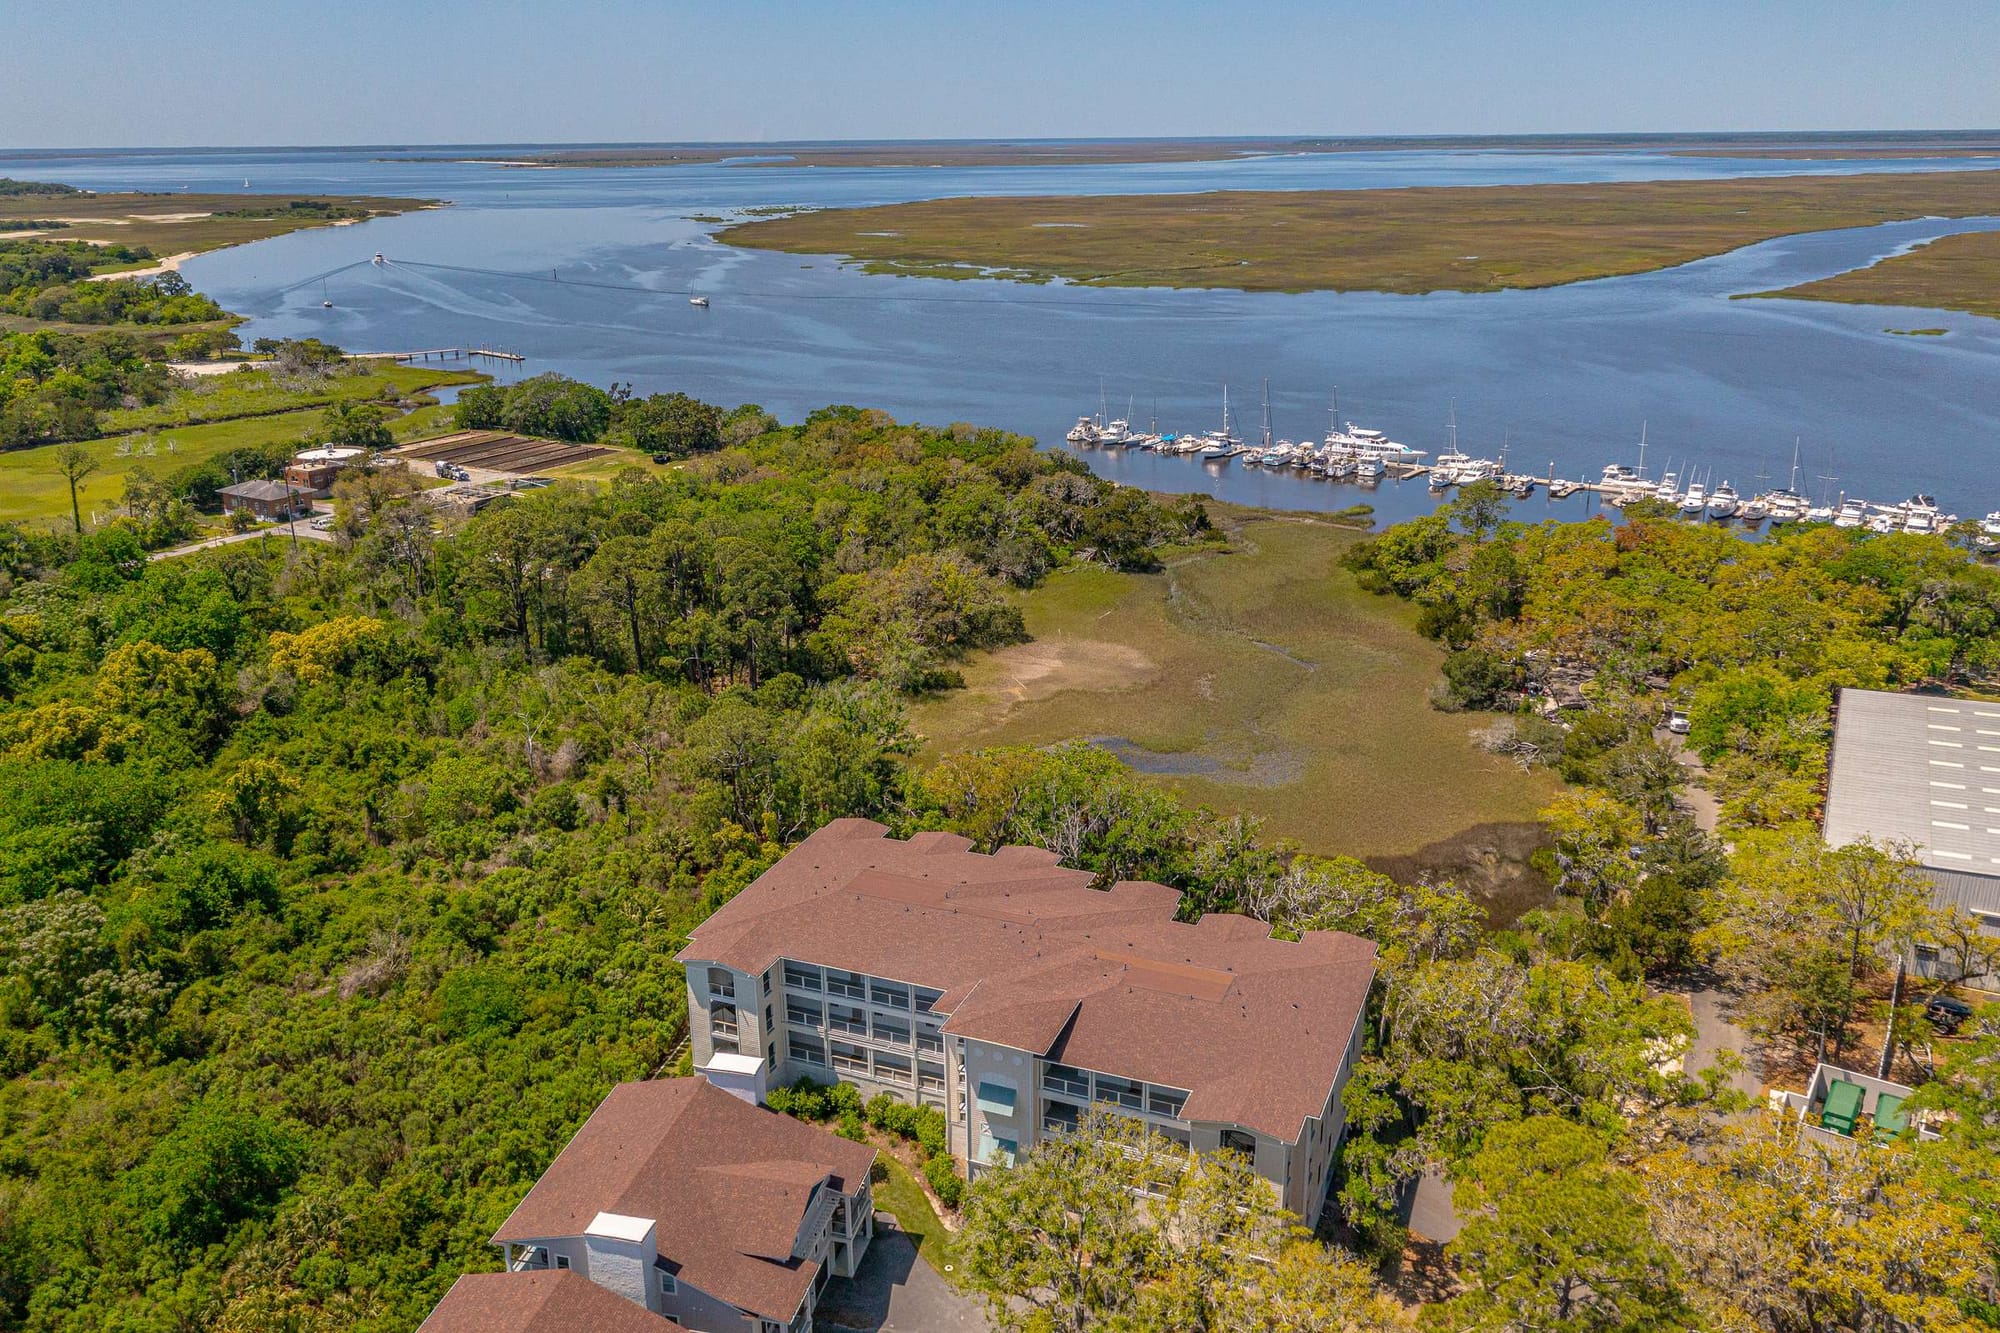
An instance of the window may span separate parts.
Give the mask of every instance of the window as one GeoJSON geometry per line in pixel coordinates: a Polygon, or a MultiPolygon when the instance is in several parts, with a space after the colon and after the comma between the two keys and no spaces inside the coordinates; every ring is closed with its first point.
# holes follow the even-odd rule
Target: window
{"type": "Polygon", "coordinates": [[[787,1014],[789,1022],[810,1027],[817,1027],[823,1019],[823,1011],[818,1001],[787,999],[787,1014]]]}
{"type": "Polygon", "coordinates": [[[839,995],[858,1000],[865,999],[866,990],[861,977],[855,974],[829,969],[825,975],[826,992],[830,995],[839,995]]]}
{"type": "Polygon", "coordinates": [[[1103,1104],[1113,1104],[1130,1109],[1138,1109],[1142,1106],[1141,1087],[1137,1082],[1100,1074],[1096,1078],[1096,1102],[1103,1104]]]}
{"type": "Polygon", "coordinates": [[[944,1067],[919,1062],[917,1069],[920,1089],[927,1092],[933,1092],[941,1095],[946,1090],[944,1067]]]}
{"type": "Polygon", "coordinates": [[[920,987],[914,990],[915,1008],[918,1013],[927,1014],[933,1012],[935,1004],[942,998],[942,992],[920,987]]]}
{"type": "Polygon", "coordinates": [[[911,1035],[909,1027],[903,1024],[876,1016],[873,1022],[873,1034],[877,1040],[903,1046],[910,1045],[911,1035]]]}
{"type": "Polygon", "coordinates": [[[1183,1128],[1173,1127],[1155,1131],[1184,1149],[1191,1149],[1191,1136],[1189,1131],[1183,1128]]]}
{"type": "Polygon", "coordinates": [[[1046,1133],[1066,1133],[1075,1131],[1080,1121],[1081,1109],[1069,1103],[1050,1099],[1046,1104],[1043,1117],[1043,1128],[1046,1133]]]}
{"type": "Polygon", "coordinates": [[[660,1270],[659,1275],[659,1291],[662,1296],[672,1296],[677,1294],[677,1282],[673,1274],[660,1270]]]}
{"type": "Polygon", "coordinates": [[[799,989],[817,992],[822,988],[821,974],[818,968],[787,962],[784,966],[785,985],[791,989],[799,989]]]}
{"type": "Polygon", "coordinates": [[[887,1007],[903,1009],[910,1009],[910,992],[903,987],[880,981],[874,981],[870,988],[870,997],[873,1003],[887,1007]]]}
{"type": "Polygon", "coordinates": [[[1254,1136],[1236,1130],[1224,1129],[1220,1136],[1220,1145],[1222,1149],[1239,1152],[1254,1158],[1256,1150],[1256,1141],[1254,1136]]]}
{"type": "Polygon", "coordinates": [[[733,1038],[737,1035],[738,1027],[737,1023],[738,1013],[735,1007],[727,1004],[715,1006],[711,1012],[711,1033],[733,1038]]]}
{"type": "Polygon", "coordinates": [[[708,973],[708,991],[711,998],[734,999],[736,994],[733,974],[722,968],[709,968],[708,973]]]}
{"type": "Polygon", "coordinates": [[[566,1255],[559,1254],[555,1256],[555,1267],[559,1270],[568,1270],[571,1266],[570,1258],[566,1255]]]}
{"type": "Polygon", "coordinates": [[[916,1043],[919,1050],[938,1054],[942,1054],[944,1047],[942,1034],[937,1028],[920,1025],[917,1030],[916,1043]]]}
{"type": "Polygon", "coordinates": [[[827,1058],[824,1047],[819,1040],[794,1033],[790,1035],[788,1048],[791,1060],[813,1065],[824,1066],[827,1058]]]}
{"type": "Polygon", "coordinates": [[[906,1057],[877,1053],[875,1057],[875,1069],[877,1077],[885,1081],[907,1085],[911,1082],[911,1063],[906,1057]]]}
{"type": "Polygon", "coordinates": [[[772,982],[770,974],[766,973],[762,978],[762,994],[768,997],[771,993],[772,989],[772,982]]]}
{"type": "Polygon", "coordinates": [[[827,1026],[833,1030],[847,1032],[859,1035],[866,1035],[868,1030],[865,1013],[861,1010],[842,1005],[828,1003],[827,1009],[827,1026]]]}
{"type": "Polygon", "coordinates": [[[982,1133],[978,1161],[991,1164],[997,1160],[1000,1164],[1012,1167],[1015,1163],[1019,1148],[1016,1141],[992,1135],[989,1130],[982,1133]]]}
{"type": "Polygon", "coordinates": [[[1088,1076],[1084,1071],[1052,1063],[1045,1070],[1043,1082],[1046,1091],[1088,1099],[1090,1095],[1088,1076]]]}
{"type": "Polygon", "coordinates": [[[865,1048],[838,1041],[830,1042],[831,1062],[833,1068],[845,1071],[866,1074],[869,1068],[867,1052],[865,1048]]]}
{"type": "Polygon", "coordinates": [[[1181,1117],[1187,1094],[1179,1091],[1156,1087],[1148,1089],[1147,1107],[1152,1114],[1177,1119],[1181,1117]]]}
{"type": "Polygon", "coordinates": [[[774,1026],[773,1009],[771,1005],[767,1003],[764,1008],[764,1024],[767,1030],[774,1026]]]}

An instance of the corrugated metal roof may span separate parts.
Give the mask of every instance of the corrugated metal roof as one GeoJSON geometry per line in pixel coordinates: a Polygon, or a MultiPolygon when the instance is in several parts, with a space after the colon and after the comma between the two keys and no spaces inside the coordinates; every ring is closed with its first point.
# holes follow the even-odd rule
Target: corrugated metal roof
{"type": "Polygon", "coordinates": [[[1826,842],[1838,847],[1868,836],[1876,841],[1905,841],[1917,847],[1917,858],[1925,867],[1959,876],[2000,877],[2000,703],[1844,688],[1840,693],[1824,825],[1826,842]]]}

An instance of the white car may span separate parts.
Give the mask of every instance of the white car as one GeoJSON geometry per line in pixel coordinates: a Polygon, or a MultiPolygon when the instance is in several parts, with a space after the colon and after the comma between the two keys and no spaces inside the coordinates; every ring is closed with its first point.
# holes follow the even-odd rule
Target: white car
{"type": "Polygon", "coordinates": [[[335,522],[335,517],[328,515],[322,515],[312,519],[309,525],[311,529],[319,531],[326,531],[332,528],[335,522]]]}
{"type": "Polygon", "coordinates": [[[1686,714],[1677,710],[1670,713],[1667,725],[1668,732],[1679,735],[1687,735],[1690,730],[1690,721],[1686,714]]]}

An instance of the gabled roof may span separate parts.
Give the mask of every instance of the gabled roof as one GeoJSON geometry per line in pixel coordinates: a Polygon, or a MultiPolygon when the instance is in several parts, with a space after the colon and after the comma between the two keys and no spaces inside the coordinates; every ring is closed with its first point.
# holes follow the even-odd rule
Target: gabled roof
{"type": "Polygon", "coordinates": [[[575,1271],[541,1270],[527,1272],[462,1275],[419,1327],[418,1333],[689,1333],[681,1324],[596,1284],[575,1271]]]}
{"type": "Polygon", "coordinates": [[[1158,883],[1125,881],[1099,891],[1088,872],[1062,868],[1046,850],[1011,847],[980,856],[958,835],[926,832],[901,843],[871,820],[840,820],[820,829],[695,930],[680,960],[714,962],[757,975],[782,958],[835,967],[938,989],[945,1031],[1071,1064],[1189,1091],[1184,1115],[1296,1140],[1307,1117],[1323,1113],[1374,975],[1374,944],[1343,932],[1312,932],[1296,943],[1271,939],[1268,924],[1238,915],[1211,914],[1192,924],[1174,920],[1181,895],[1158,883]]]}
{"type": "Polygon", "coordinates": [[[819,1266],[792,1254],[803,1221],[820,1185],[849,1194],[865,1183],[876,1151],[740,1100],[696,1077],[620,1084],[613,1089],[492,1238],[496,1243],[536,1241],[584,1235],[600,1212],[653,1220],[658,1252],[669,1271],[712,1296],[782,1323],[793,1317],[819,1266]]]}

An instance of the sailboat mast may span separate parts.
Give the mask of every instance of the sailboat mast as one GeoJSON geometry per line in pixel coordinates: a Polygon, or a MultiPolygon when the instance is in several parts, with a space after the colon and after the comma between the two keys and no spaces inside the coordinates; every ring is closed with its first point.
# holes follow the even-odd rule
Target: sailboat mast
{"type": "Polygon", "coordinates": [[[1270,409],[1267,378],[1263,381],[1262,404],[1262,444],[1266,450],[1270,449],[1272,442],[1270,419],[1270,409]]]}
{"type": "Polygon", "coordinates": [[[1645,456],[1647,444],[1647,422],[1642,418],[1642,432],[1639,444],[1639,451],[1637,471],[1637,477],[1643,481],[1645,473],[1645,456]]]}

